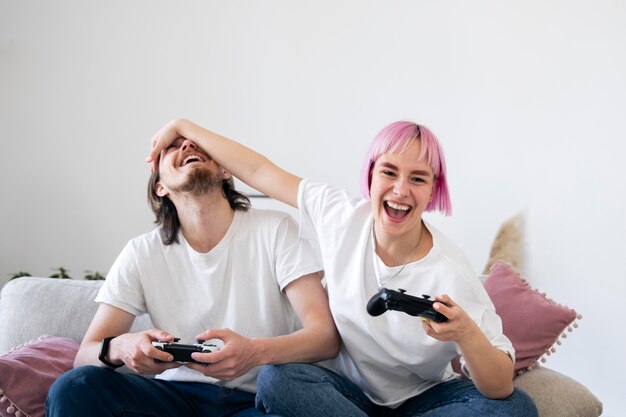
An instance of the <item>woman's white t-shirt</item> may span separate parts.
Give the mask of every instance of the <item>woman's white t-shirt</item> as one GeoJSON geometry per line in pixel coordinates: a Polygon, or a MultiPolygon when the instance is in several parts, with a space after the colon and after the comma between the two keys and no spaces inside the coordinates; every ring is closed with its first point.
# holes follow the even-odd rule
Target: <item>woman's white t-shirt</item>
{"type": "Polygon", "coordinates": [[[406,266],[397,276],[393,275],[403,267],[388,268],[373,252],[371,235],[373,217],[370,202],[329,186],[304,180],[299,185],[298,204],[300,215],[300,237],[318,242],[322,258],[332,314],[343,341],[342,349],[336,360],[324,362],[324,366],[337,370],[358,385],[374,403],[389,407],[395,407],[442,381],[459,377],[452,370],[449,361],[459,353],[455,342],[440,342],[424,333],[420,319],[394,310],[375,317],[367,313],[366,306],[371,297],[379,291],[374,266],[374,258],[379,263],[384,287],[391,289],[404,289],[408,294],[417,296],[447,294],[476,322],[493,345],[513,356],[514,350],[508,338],[503,335],[501,321],[492,303],[470,264],[458,247],[431,225],[425,224],[433,237],[433,247],[427,256],[406,266]],[[387,283],[384,277],[393,277],[387,283]]]}

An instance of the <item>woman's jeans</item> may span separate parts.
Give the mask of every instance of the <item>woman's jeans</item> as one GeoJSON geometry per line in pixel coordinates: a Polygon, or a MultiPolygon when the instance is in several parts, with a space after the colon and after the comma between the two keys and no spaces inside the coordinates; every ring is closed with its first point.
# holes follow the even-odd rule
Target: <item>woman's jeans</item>
{"type": "Polygon", "coordinates": [[[358,416],[383,417],[410,416],[439,417],[497,416],[508,417],[537,417],[537,409],[528,395],[517,389],[507,398],[502,400],[490,399],[481,394],[470,380],[453,380],[441,383],[421,394],[408,400],[395,409],[377,405],[371,402],[356,385],[343,376],[321,367],[308,364],[287,364],[283,365],[263,367],[257,379],[257,408],[287,417],[331,416],[346,417],[358,416]]]}
{"type": "Polygon", "coordinates": [[[147,378],[138,374],[117,372],[107,368],[92,366],[84,366],[69,371],[56,380],[50,389],[46,401],[46,416],[64,417],[83,416],[97,417],[104,416],[143,417],[150,416],[169,417],[192,416],[239,417],[260,416],[266,414],[255,409],[255,394],[206,383],[165,381],[147,378]]]}

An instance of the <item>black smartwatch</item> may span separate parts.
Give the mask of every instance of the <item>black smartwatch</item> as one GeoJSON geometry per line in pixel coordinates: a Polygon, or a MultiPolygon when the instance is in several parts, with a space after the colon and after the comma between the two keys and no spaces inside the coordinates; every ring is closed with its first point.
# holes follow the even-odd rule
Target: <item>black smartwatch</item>
{"type": "Polygon", "coordinates": [[[106,358],[108,354],[110,341],[115,337],[105,337],[102,341],[100,352],[98,358],[100,361],[109,367],[114,368],[118,368],[124,365],[124,363],[120,364],[114,364],[112,363],[106,358]]]}

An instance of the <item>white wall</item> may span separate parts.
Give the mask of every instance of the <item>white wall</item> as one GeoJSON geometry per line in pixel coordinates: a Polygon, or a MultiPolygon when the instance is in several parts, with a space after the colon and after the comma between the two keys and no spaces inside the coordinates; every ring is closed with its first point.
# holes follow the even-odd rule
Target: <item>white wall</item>
{"type": "Polygon", "coordinates": [[[455,212],[453,217],[429,216],[430,220],[458,241],[481,271],[499,223],[523,209],[528,225],[528,277],[532,284],[583,315],[580,326],[545,364],[585,383],[605,403],[605,416],[615,416],[626,406],[620,379],[626,372],[623,357],[622,305],[626,290],[626,224],[624,144],[626,98],[626,2],[565,0],[488,1],[380,1],[342,0],[294,1],[122,1],[90,2],[67,0],[57,2],[0,0],[0,8],[0,250],[0,284],[19,269],[43,276],[61,264],[80,277],[84,268],[106,272],[127,239],[152,228],[152,216],[144,199],[148,168],[144,161],[152,133],[173,117],[186,117],[248,144],[298,174],[358,191],[360,161],[372,136],[388,122],[406,118],[426,124],[438,134],[446,149],[455,212]]]}

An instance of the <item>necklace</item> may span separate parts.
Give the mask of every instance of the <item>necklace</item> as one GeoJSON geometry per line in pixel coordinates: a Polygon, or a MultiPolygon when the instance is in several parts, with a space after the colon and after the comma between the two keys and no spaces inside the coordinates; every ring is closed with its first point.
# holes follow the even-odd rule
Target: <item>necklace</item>
{"type": "MultiPolygon", "coordinates": [[[[378,285],[379,289],[383,288],[382,275],[379,266],[379,260],[377,259],[376,246],[377,241],[376,238],[374,226],[374,222],[372,222],[372,249],[373,261],[375,272],[376,278],[378,285]]],[[[417,251],[421,244],[422,239],[424,232],[422,229],[422,223],[420,223],[420,235],[417,243],[410,255],[402,265],[402,267],[390,277],[385,281],[390,281],[401,273],[413,257],[417,251]]]]}

